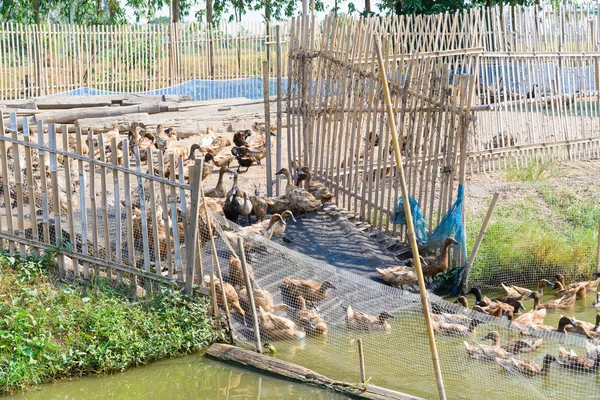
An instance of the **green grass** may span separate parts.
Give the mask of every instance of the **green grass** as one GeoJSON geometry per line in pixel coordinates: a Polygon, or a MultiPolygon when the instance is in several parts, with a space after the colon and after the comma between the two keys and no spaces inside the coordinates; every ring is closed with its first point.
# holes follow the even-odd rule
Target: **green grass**
{"type": "MultiPolygon", "coordinates": [[[[572,185],[544,185],[528,191],[529,195],[519,198],[520,193],[516,192],[503,197],[504,204],[499,204],[494,212],[471,272],[470,279],[486,282],[494,282],[502,277],[510,276],[522,282],[530,282],[541,273],[560,270],[570,278],[581,277],[591,279],[591,273],[595,268],[598,225],[600,221],[600,200],[584,190],[578,194],[572,185]]],[[[472,247],[479,232],[484,213],[468,216],[467,220],[472,221],[467,230],[467,243],[472,247]]]]}
{"type": "Polygon", "coordinates": [[[202,349],[214,341],[222,338],[222,334],[205,312],[208,301],[202,298],[197,300],[187,299],[175,289],[163,287],[143,300],[133,301],[126,296],[127,289],[111,286],[109,282],[101,279],[92,286],[70,286],[53,282],[51,278],[54,269],[53,254],[43,258],[27,257],[0,253],[0,393],[15,391],[43,382],[82,375],[117,371],[163,358],[185,354],[202,349]]]}
{"type": "Polygon", "coordinates": [[[506,168],[506,180],[509,182],[533,182],[546,180],[557,174],[552,169],[553,163],[549,160],[536,159],[532,158],[527,160],[526,165],[521,164],[518,167],[514,162],[506,168]]]}

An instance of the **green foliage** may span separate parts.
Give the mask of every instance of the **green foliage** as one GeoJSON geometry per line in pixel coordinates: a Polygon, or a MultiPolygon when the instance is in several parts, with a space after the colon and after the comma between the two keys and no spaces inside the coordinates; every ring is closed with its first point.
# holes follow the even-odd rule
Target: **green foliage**
{"type": "Polygon", "coordinates": [[[556,175],[556,171],[552,171],[552,163],[550,160],[532,159],[528,159],[526,165],[521,164],[519,167],[514,163],[507,168],[506,173],[506,180],[509,182],[534,182],[546,180],[556,175]]]}
{"type": "Polygon", "coordinates": [[[144,300],[134,302],[127,298],[124,291],[113,287],[110,282],[100,279],[92,287],[56,286],[48,281],[48,271],[53,262],[52,252],[43,258],[27,257],[2,253],[0,257],[1,278],[0,287],[0,393],[22,389],[28,386],[51,380],[93,373],[105,373],[120,370],[166,357],[184,354],[202,349],[223,336],[205,312],[207,301],[186,299],[179,291],[164,287],[144,300]]]}
{"type": "Polygon", "coordinates": [[[475,7],[485,6],[488,7],[499,5],[518,5],[523,6],[536,4],[536,0],[445,0],[441,1],[437,0],[380,0],[377,4],[383,15],[390,15],[395,14],[399,15],[408,14],[432,14],[446,12],[454,12],[475,7]]]}
{"type": "MultiPolygon", "coordinates": [[[[546,269],[551,270],[559,268],[573,277],[589,277],[591,271],[595,266],[595,252],[597,244],[597,233],[600,220],[600,202],[593,199],[589,193],[575,193],[572,186],[546,185],[538,188],[530,195],[519,198],[517,193],[513,198],[506,197],[506,204],[499,204],[494,212],[471,272],[470,278],[483,279],[488,282],[494,281],[495,277],[508,276],[519,276],[526,281],[546,269]]],[[[467,228],[467,242],[471,247],[475,242],[484,213],[468,216],[468,220],[479,221],[467,228]]]]}

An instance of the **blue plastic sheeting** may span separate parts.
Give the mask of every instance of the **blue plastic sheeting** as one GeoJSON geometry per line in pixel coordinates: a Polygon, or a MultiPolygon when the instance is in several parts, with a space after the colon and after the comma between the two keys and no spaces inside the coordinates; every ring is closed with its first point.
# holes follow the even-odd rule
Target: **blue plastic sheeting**
{"type": "MultiPolygon", "coordinates": [[[[423,245],[427,243],[427,239],[426,222],[418,203],[414,197],[409,195],[410,208],[417,241],[419,244],[423,245]]],[[[407,223],[406,215],[404,209],[403,199],[400,195],[397,202],[394,206],[394,214],[393,223],[402,225],[407,223]]]]}
{"type": "Polygon", "coordinates": [[[432,232],[427,241],[427,246],[430,248],[442,248],[447,237],[452,237],[459,242],[463,259],[466,260],[467,253],[466,250],[466,234],[463,223],[463,215],[464,187],[459,184],[457,198],[449,209],[433,232],[432,232]]]}
{"type": "MultiPolygon", "coordinates": [[[[170,87],[140,92],[135,92],[135,94],[155,95],[189,95],[192,101],[212,100],[243,97],[251,99],[263,99],[263,78],[256,77],[231,80],[201,80],[195,79],[170,87]]],[[[55,95],[81,96],[100,95],[123,94],[122,92],[108,91],[84,87],[61,93],[55,95]]],[[[269,78],[269,96],[277,95],[276,78],[269,78]]],[[[282,78],[282,92],[284,95],[287,91],[287,78],[282,78]]]]}

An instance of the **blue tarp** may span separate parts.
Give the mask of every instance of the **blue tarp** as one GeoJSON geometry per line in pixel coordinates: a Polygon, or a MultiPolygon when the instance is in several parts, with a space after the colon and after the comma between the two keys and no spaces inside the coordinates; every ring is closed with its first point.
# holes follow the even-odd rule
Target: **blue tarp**
{"type": "MultiPolygon", "coordinates": [[[[174,86],[141,92],[134,92],[137,94],[160,95],[185,95],[190,96],[192,101],[210,100],[243,97],[251,99],[258,99],[263,98],[263,78],[256,77],[230,80],[203,80],[195,79],[174,86]]],[[[90,95],[100,95],[121,94],[121,92],[108,91],[84,87],[55,95],[87,96],[90,95]]],[[[269,95],[272,96],[276,95],[276,78],[269,78],[269,95]]],[[[283,95],[287,90],[287,78],[282,78],[282,85],[283,95]]]]}
{"type": "MultiPolygon", "coordinates": [[[[414,197],[409,195],[410,208],[417,241],[421,246],[427,243],[427,239],[426,222],[418,203],[414,197]]],[[[407,221],[402,197],[400,196],[394,207],[394,215],[393,224],[406,224],[407,221]]]]}

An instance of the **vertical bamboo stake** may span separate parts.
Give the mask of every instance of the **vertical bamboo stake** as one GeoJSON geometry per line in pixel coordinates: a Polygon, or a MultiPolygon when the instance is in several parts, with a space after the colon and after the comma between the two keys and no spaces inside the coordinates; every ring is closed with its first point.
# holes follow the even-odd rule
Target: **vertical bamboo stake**
{"type": "Polygon", "coordinates": [[[210,219],[210,215],[208,211],[202,183],[200,180],[199,184],[204,210],[204,212],[206,219],[207,228],[211,243],[211,247],[214,260],[217,271],[219,281],[220,281],[221,290],[223,298],[223,303],[226,315],[226,319],[231,343],[235,342],[234,341],[233,332],[231,322],[231,316],[230,311],[226,297],[221,269],[212,229],[212,224],[210,219]]]}
{"type": "Polygon", "coordinates": [[[366,382],[366,377],[365,366],[364,355],[362,339],[359,338],[358,340],[357,338],[359,356],[360,366],[361,383],[365,384],[366,382]]]}
{"type": "Polygon", "coordinates": [[[459,291],[468,284],[468,277],[469,273],[474,261],[488,226],[492,214],[494,210],[499,196],[499,192],[495,192],[493,196],[492,201],[489,208],[477,238],[470,256],[468,262],[465,267],[462,275],[460,284],[458,285],[459,291]]]}
{"type": "Polygon", "coordinates": [[[391,100],[383,58],[380,47],[379,41],[376,37],[375,45],[379,66],[379,72],[382,83],[389,128],[392,130],[392,139],[396,161],[397,173],[400,181],[400,185],[403,199],[404,209],[407,221],[407,235],[409,239],[413,256],[415,271],[416,269],[428,337],[440,400],[445,400],[446,396],[442,377],[434,334],[430,314],[428,298],[419,256],[419,251],[414,230],[410,206],[408,200],[408,192],[404,173],[400,148],[398,143],[394,113],[391,106],[391,100]]]}
{"type": "Polygon", "coordinates": [[[215,318],[218,314],[218,305],[216,292],[216,288],[214,280],[214,272],[215,271],[211,270],[210,275],[210,296],[211,302],[210,300],[211,308],[211,315],[215,318]]]}
{"type": "MultiPolygon", "coordinates": [[[[22,172],[20,162],[19,145],[13,142],[12,147],[14,159],[14,174],[16,193],[17,217],[17,228],[16,235],[24,238],[24,220],[23,197],[23,191],[22,172]]],[[[13,139],[17,139],[17,127],[16,114],[12,113],[10,117],[12,136],[13,139]]],[[[20,243],[19,248],[20,256],[25,257],[26,255],[26,249],[24,244],[20,243]]],[[[10,195],[9,197],[8,203],[10,200],[10,195]]]]}
{"type": "MultiPolygon", "coordinates": [[[[87,215],[86,198],[85,187],[86,189],[85,173],[84,175],[85,170],[84,165],[82,160],[78,160],[79,185],[80,197],[80,219],[82,228],[81,237],[82,254],[88,255],[88,242],[87,238],[88,232],[87,215]]],[[[82,137],[81,127],[76,127],[76,149],[78,155],[83,156],[82,145],[82,137]]],[[[89,279],[89,262],[83,262],[84,272],[84,278],[89,279]]]]}
{"type": "MultiPolygon", "coordinates": [[[[276,27],[276,67],[277,89],[277,106],[276,110],[277,114],[276,119],[277,132],[276,141],[276,171],[279,171],[282,167],[282,145],[281,141],[282,131],[282,65],[281,38],[281,34],[280,30],[281,26],[278,24],[276,27]]],[[[280,196],[280,181],[276,179],[276,196],[280,196]]]]}
{"type": "Polygon", "coordinates": [[[250,306],[251,313],[253,321],[253,326],[255,338],[256,351],[260,354],[262,354],[262,347],[261,343],[259,326],[258,321],[254,299],[252,286],[248,270],[244,249],[243,242],[243,238],[238,237],[237,243],[238,245],[239,255],[241,263],[250,306]]]}
{"type": "MultiPolygon", "coordinates": [[[[91,162],[89,164],[89,189],[91,217],[91,222],[93,255],[99,258],[103,258],[99,254],[97,221],[98,217],[97,213],[95,179],[96,179],[95,168],[95,163],[91,162]]],[[[92,131],[88,129],[87,138],[89,153],[88,157],[94,158],[95,149],[92,131]]],[[[94,272],[95,270],[95,276],[99,276],[99,266],[95,264],[94,272]]]]}
{"type": "MultiPolygon", "coordinates": [[[[186,263],[185,286],[185,293],[191,296],[195,269],[194,263],[196,258],[198,235],[198,218],[200,203],[200,185],[202,169],[202,159],[196,159],[193,170],[193,177],[191,181],[192,192],[191,193],[191,205],[189,225],[186,237],[185,236],[186,250],[186,263]]],[[[200,280],[202,280],[204,276],[199,276],[200,280]]]]}
{"type": "MultiPolygon", "coordinates": [[[[49,218],[48,201],[47,178],[48,172],[45,161],[47,156],[45,150],[40,150],[39,154],[40,176],[41,182],[42,210],[43,239],[43,243],[47,244],[51,244],[49,240],[49,218]]],[[[43,121],[39,120],[38,119],[37,124],[38,145],[45,146],[44,137],[44,128],[43,121]]],[[[3,130],[2,124],[0,119],[0,128],[3,130]]]]}
{"type": "MultiPolygon", "coordinates": [[[[111,243],[109,233],[108,215],[107,182],[107,172],[105,166],[100,166],[101,186],[101,206],[103,227],[104,249],[105,254],[104,258],[108,260],[112,260],[111,243]]],[[[103,135],[98,135],[99,160],[102,162],[106,162],[105,147],[103,135]]],[[[108,279],[111,279],[112,273],[111,268],[106,268],[106,274],[108,279]]]]}
{"type": "Polygon", "coordinates": [[[269,65],[268,61],[263,61],[263,81],[264,101],[265,123],[266,152],[266,185],[267,197],[272,197],[272,180],[271,157],[271,141],[270,118],[269,84],[269,65]]]}
{"type": "MultiPolygon", "coordinates": [[[[32,165],[32,159],[31,155],[32,149],[29,147],[25,147],[25,158],[27,174],[27,187],[28,191],[27,195],[29,199],[30,210],[29,211],[29,216],[32,232],[32,240],[34,241],[39,242],[39,236],[37,220],[36,204],[34,190],[33,186],[34,172],[32,165]]],[[[28,120],[27,117],[23,117],[22,122],[22,128],[25,142],[31,143],[28,120]]],[[[36,248],[34,248],[35,255],[39,255],[39,250],[36,248]]],[[[42,166],[41,173],[45,173],[42,166]]]]}

